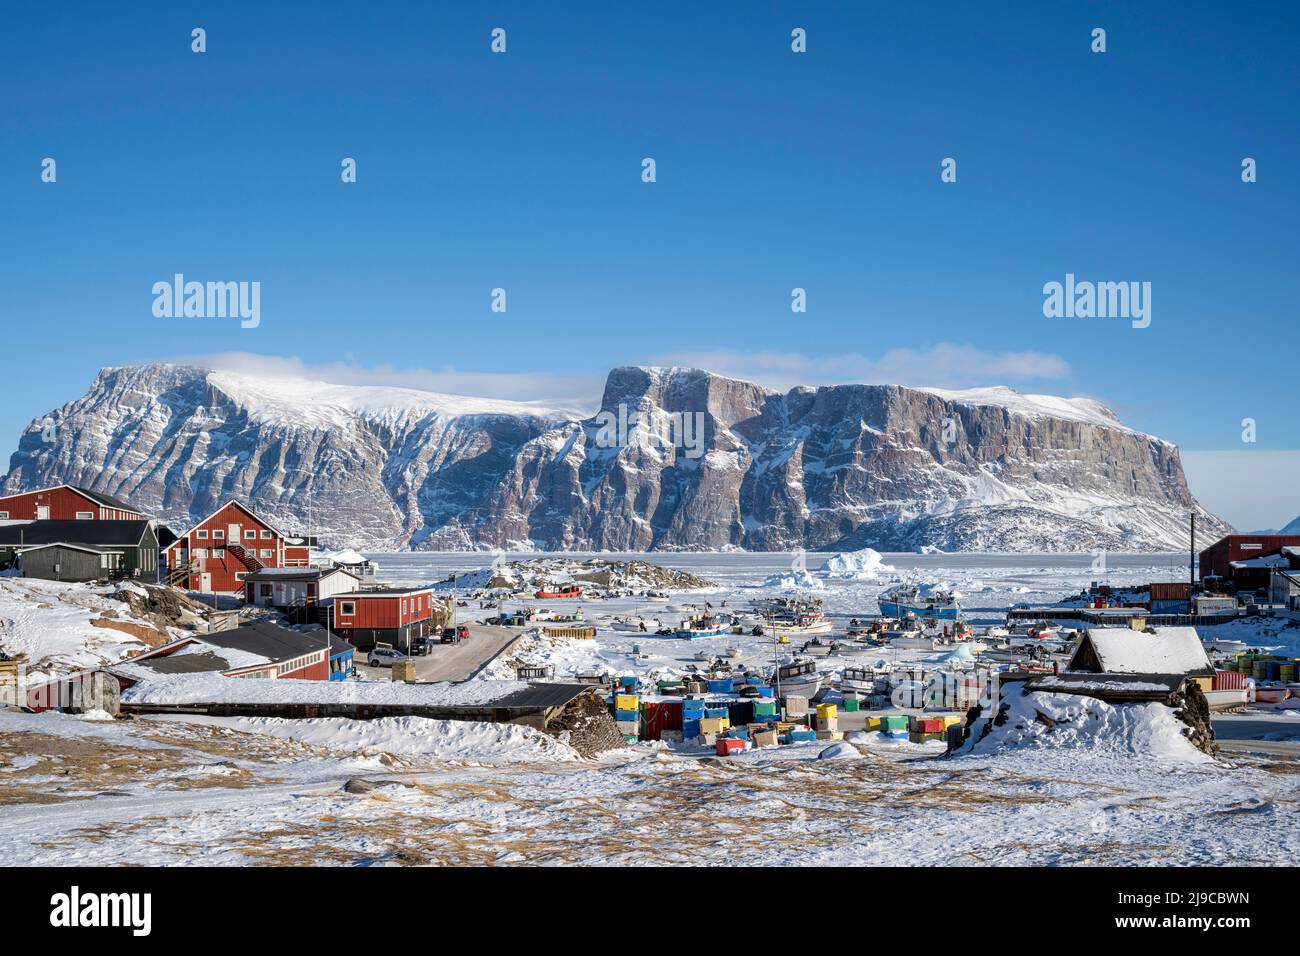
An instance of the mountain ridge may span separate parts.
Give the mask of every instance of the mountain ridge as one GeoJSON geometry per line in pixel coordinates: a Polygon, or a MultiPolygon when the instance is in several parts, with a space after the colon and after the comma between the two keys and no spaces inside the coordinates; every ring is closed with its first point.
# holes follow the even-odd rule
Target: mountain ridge
{"type": "Polygon", "coordinates": [[[375,549],[702,550],[840,550],[869,546],[884,550],[1180,550],[1188,514],[1195,509],[1202,535],[1229,527],[1197,504],[1186,486],[1176,445],[1129,428],[1097,400],[1025,395],[1000,387],[959,392],[892,385],[799,386],[784,393],[696,368],[619,366],[608,373],[600,406],[606,417],[645,419],[640,440],[620,433],[612,445],[599,417],[528,403],[466,398],[381,386],[348,386],[165,364],[103,368],[85,395],[31,423],[0,485],[5,493],[67,481],[120,496],[182,527],[233,496],[245,499],[268,518],[301,529],[307,522],[330,543],[375,549]],[[699,448],[685,446],[672,435],[687,420],[700,423],[699,448]]]}

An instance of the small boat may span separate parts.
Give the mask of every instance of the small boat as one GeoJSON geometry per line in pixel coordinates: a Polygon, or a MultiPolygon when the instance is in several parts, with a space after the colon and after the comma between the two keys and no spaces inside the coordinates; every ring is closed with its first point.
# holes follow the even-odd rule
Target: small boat
{"type": "Polygon", "coordinates": [[[582,588],[577,585],[566,585],[557,589],[553,588],[548,590],[544,587],[534,593],[534,597],[540,599],[577,598],[581,596],[582,592],[582,588]]]}
{"type": "Polygon", "coordinates": [[[610,629],[619,632],[642,633],[656,633],[662,626],[658,620],[618,616],[614,616],[606,626],[610,629]]]}
{"type": "Polygon", "coordinates": [[[645,592],[645,598],[650,601],[659,602],[666,602],[670,600],[670,594],[661,590],[649,590],[645,592]]]}
{"type": "Polygon", "coordinates": [[[925,594],[917,585],[901,584],[884,591],[878,598],[881,614],[890,617],[904,618],[910,615],[918,617],[929,617],[944,620],[957,620],[961,610],[956,593],[942,590],[935,590],[925,594]]]}
{"type": "Polygon", "coordinates": [[[841,673],[840,684],[841,691],[854,691],[869,694],[875,694],[880,680],[879,675],[871,669],[858,667],[848,667],[841,673]]]}
{"type": "Polygon", "coordinates": [[[679,638],[691,640],[695,639],[720,636],[730,634],[731,630],[730,622],[724,622],[722,618],[711,614],[693,615],[682,623],[674,635],[679,638]]]}
{"type": "Polygon", "coordinates": [[[781,695],[790,695],[812,697],[821,686],[823,678],[817,671],[815,661],[797,661],[781,665],[777,669],[775,681],[779,686],[781,695]]]}

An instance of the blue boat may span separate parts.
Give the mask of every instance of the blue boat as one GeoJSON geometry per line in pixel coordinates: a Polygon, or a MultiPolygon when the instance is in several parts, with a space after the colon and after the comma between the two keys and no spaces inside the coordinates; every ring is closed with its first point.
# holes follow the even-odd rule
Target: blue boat
{"type": "Polygon", "coordinates": [[[955,620],[959,617],[961,610],[956,594],[938,589],[923,595],[916,585],[898,585],[883,592],[878,599],[881,614],[886,617],[901,618],[911,617],[944,620],[955,620]]]}

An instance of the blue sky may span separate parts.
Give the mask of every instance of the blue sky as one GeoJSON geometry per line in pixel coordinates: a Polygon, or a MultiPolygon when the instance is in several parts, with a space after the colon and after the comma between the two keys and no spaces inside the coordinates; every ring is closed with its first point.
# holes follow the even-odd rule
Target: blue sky
{"type": "Polygon", "coordinates": [[[0,411],[0,453],[9,454],[26,423],[82,393],[99,366],[230,353],[268,357],[344,381],[399,381],[462,392],[593,403],[608,366],[632,363],[700,364],[775,385],[873,380],[957,387],[987,383],[1105,400],[1128,424],[1180,443],[1195,493],[1242,528],[1281,524],[1300,511],[1293,484],[1300,420],[1289,408],[1297,355],[1299,175],[1300,12],[1295,4],[846,3],[288,4],[172,3],[28,5],[6,11],[0,37],[0,195],[7,399],[0,411]],[[192,279],[261,281],[262,325],[246,330],[230,319],[155,319],[150,286],[179,272],[192,279]],[[1152,326],[1135,330],[1126,319],[1044,318],[1042,286],[1069,273],[1088,280],[1152,282],[1152,326]],[[790,313],[790,289],[807,289],[808,313],[790,313]],[[357,159],[358,183],[340,183],[341,158],[357,159]],[[508,313],[489,311],[491,288],[507,289],[508,313]],[[507,54],[489,52],[491,28],[507,30],[507,54]],[[807,29],[808,53],[790,52],[791,28],[807,29]],[[942,158],[957,159],[958,182],[940,183],[942,158]],[[205,27],[209,51],[191,53],[190,30],[205,27]],[[58,183],[40,182],[40,161],[57,159],[58,183]],[[1090,30],[1107,29],[1107,53],[1090,52],[1090,30]],[[1255,157],[1259,182],[1241,183],[1240,162],[1255,157]],[[1257,444],[1241,443],[1242,418],[1257,420],[1257,444]],[[657,183],[640,181],[645,156],[657,160],[657,183]]]}

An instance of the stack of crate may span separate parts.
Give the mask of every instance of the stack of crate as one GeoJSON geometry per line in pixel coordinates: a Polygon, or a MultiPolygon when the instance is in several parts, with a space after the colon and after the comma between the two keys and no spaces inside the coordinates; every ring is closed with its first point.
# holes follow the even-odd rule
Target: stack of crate
{"type": "Polygon", "coordinates": [[[816,739],[827,740],[842,739],[843,733],[839,730],[837,705],[829,703],[821,703],[816,706],[815,721],[816,739]]]}
{"type": "Polygon", "coordinates": [[[933,740],[940,741],[945,740],[945,728],[943,719],[939,717],[920,715],[911,717],[909,727],[909,739],[911,743],[925,743],[933,740]]]}
{"type": "Polygon", "coordinates": [[[683,711],[682,732],[683,740],[692,741],[701,736],[701,721],[706,717],[705,704],[703,698],[691,697],[683,701],[683,711]]]}
{"type": "Polygon", "coordinates": [[[636,742],[640,736],[640,700],[636,694],[628,693],[619,693],[614,696],[614,715],[619,731],[624,737],[625,742],[636,742]]]}

